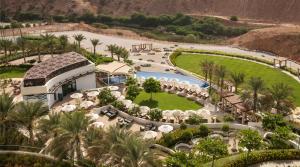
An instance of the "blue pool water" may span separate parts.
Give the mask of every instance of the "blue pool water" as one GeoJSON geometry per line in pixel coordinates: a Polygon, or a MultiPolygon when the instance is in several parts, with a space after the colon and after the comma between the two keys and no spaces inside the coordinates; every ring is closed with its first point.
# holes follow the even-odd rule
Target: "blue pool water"
{"type": "Polygon", "coordinates": [[[186,81],[190,83],[191,84],[198,84],[200,87],[205,88],[209,86],[207,82],[204,81],[197,78],[183,75],[177,74],[164,73],[156,72],[147,72],[141,71],[136,73],[136,77],[139,78],[143,77],[147,79],[147,78],[154,77],[157,79],[164,78],[166,78],[170,80],[173,79],[177,79],[181,82],[186,81]]]}

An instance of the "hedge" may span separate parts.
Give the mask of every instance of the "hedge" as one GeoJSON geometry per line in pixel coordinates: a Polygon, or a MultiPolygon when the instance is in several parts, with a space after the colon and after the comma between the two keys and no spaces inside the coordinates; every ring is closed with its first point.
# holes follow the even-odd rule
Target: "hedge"
{"type": "Polygon", "coordinates": [[[193,137],[200,136],[201,134],[200,126],[198,127],[189,128],[183,129],[177,129],[170,133],[166,134],[162,135],[164,136],[156,143],[167,147],[171,147],[175,145],[180,142],[184,142],[185,143],[191,140],[193,137]]]}
{"type": "MultiPolygon", "coordinates": [[[[300,160],[300,150],[290,149],[286,149],[284,150],[267,150],[255,151],[250,153],[247,162],[246,160],[247,156],[245,155],[248,153],[244,153],[220,159],[215,162],[215,166],[218,167],[244,167],[247,163],[247,166],[256,164],[269,161],[286,160],[300,160]]],[[[208,163],[203,166],[211,166],[211,163],[208,163]]]]}

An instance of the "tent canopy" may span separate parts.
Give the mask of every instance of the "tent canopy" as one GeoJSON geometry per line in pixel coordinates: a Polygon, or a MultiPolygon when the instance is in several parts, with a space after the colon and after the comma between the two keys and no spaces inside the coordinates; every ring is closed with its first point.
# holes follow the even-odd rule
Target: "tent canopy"
{"type": "Polygon", "coordinates": [[[128,75],[132,72],[132,68],[125,63],[122,63],[120,62],[115,61],[107,64],[101,64],[97,66],[96,65],[96,70],[99,72],[103,72],[113,75],[128,75]]]}

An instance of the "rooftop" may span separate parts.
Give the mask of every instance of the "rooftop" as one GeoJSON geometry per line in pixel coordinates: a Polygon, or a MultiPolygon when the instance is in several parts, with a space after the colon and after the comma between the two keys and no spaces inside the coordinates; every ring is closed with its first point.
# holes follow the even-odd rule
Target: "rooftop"
{"type": "Polygon", "coordinates": [[[46,82],[52,78],[65,72],[70,71],[79,67],[81,67],[89,64],[89,62],[86,58],[79,54],[75,52],[70,52],[68,53],[62,54],[53,58],[49,59],[34,66],[27,71],[24,78],[24,86],[36,86],[45,84],[46,82]]]}

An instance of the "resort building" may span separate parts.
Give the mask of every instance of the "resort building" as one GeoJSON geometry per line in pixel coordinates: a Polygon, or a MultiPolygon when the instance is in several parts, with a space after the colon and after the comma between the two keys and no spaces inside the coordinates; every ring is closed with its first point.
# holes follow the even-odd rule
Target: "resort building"
{"type": "Polygon", "coordinates": [[[95,64],[91,62],[80,54],[73,52],[69,52],[49,59],[36,65],[26,72],[21,88],[21,93],[25,101],[30,101],[41,100],[47,104],[50,108],[56,101],[62,100],[64,96],[65,96],[72,92],[80,90],[97,88],[96,87],[95,64]]]}

